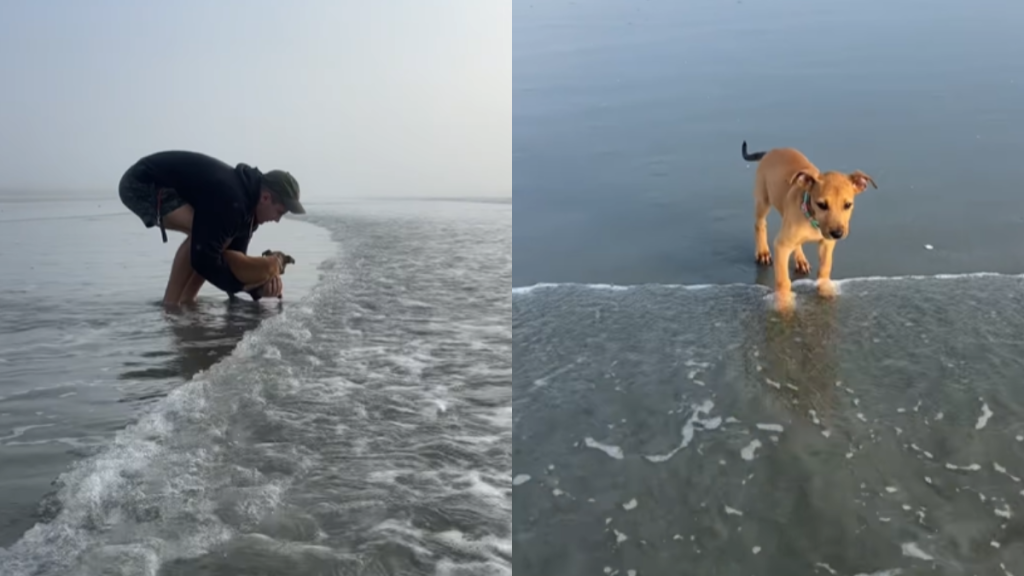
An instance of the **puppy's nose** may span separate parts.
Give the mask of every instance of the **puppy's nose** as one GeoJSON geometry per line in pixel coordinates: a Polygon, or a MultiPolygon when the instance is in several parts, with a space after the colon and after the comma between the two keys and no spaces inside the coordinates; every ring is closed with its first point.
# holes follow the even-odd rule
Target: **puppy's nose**
{"type": "Polygon", "coordinates": [[[841,239],[844,235],[845,231],[841,228],[835,228],[831,229],[829,233],[832,238],[837,239],[841,239]]]}

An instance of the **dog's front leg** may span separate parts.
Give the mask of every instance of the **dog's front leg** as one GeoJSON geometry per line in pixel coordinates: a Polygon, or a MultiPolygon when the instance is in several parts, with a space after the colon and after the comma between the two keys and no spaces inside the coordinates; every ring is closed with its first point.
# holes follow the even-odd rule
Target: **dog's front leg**
{"type": "Polygon", "coordinates": [[[791,282],[788,269],[790,260],[795,248],[793,244],[776,239],[774,248],[775,248],[774,270],[775,274],[776,302],[779,310],[787,310],[792,308],[793,300],[793,296],[791,290],[791,282]]]}
{"type": "Polygon", "coordinates": [[[820,240],[818,244],[819,267],[817,288],[820,296],[830,298],[835,296],[835,288],[830,278],[833,253],[835,245],[835,241],[824,240],[820,240]]]}

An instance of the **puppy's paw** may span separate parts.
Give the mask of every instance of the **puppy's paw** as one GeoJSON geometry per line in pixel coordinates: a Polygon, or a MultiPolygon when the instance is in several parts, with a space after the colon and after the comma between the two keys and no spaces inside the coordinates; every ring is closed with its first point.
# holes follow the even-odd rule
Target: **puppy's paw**
{"type": "Polygon", "coordinates": [[[831,299],[836,296],[836,290],[835,286],[831,280],[825,279],[823,280],[819,280],[817,284],[817,289],[818,293],[821,297],[831,299]]]}
{"type": "Polygon", "coordinates": [[[810,264],[806,257],[799,254],[794,255],[795,265],[795,271],[797,274],[806,275],[810,273],[810,264]]]}
{"type": "Polygon", "coordinates": [[[793,312],[795,305],[795,297],[791,291],[776,291],[774,301],[776,310],[784,315],[788,315],[793,312]]]}
{"type": "Polygon", "coordinates": [[[770,250],[766,248],[757,250],[755,258],[757,263],[764,266],[770,266],[772,263],[772,256],[770,250]]]}

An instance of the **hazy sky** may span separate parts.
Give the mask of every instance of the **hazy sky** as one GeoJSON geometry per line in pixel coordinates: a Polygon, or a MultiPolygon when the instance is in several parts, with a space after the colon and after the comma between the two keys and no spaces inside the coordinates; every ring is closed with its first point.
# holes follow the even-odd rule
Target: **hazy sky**
{"type": "Polygon", "coordinates": [[[230,163],[245,162],[266,170],[282,167],[295,173],[308,199],[336,196],[511,196],[511,42],[509,2],[496,0],[177,0],[169,3],[146,0],[50,0],[0,3],[0,188],[107,191],[114,197],[122,171],[141,156],[164,149],[189,149],[208,153],[230,163]]]}

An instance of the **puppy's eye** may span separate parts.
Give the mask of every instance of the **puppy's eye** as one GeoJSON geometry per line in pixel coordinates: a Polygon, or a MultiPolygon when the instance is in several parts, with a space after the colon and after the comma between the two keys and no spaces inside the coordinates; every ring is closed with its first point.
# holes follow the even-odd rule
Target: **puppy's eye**
{"type": "Polygon", "coordinates": [[[851,209],[853,205],[853,203],[851,202],[845,202],[844,205],[844,209],[847,210],[851,209]]]}
{"type": "Polygon", "coordinates": [[[824,211],[828,211],[828,206],[827,202],[821,201],[820,201],[816,203],[818,208],[824,211]]]}

